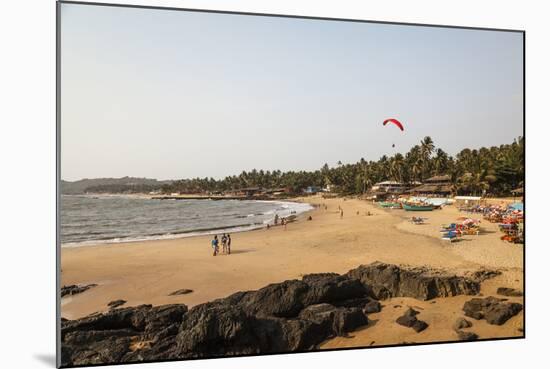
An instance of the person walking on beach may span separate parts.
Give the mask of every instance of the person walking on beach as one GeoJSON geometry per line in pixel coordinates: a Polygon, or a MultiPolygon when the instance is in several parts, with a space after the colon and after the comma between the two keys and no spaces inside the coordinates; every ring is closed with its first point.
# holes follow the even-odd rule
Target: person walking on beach
{"type": "Polygon", "coordinates": [[[211,243],[213,250],[213,256],[216,256],[218,252],[218,240],[217,235],[215,235],[211,242],[211,243]]]}
{"type": "Polygon", "coordinates": [[[227,234],[227,254],[231,254],[231,238],[230,234],[227,234]]]}
{"type": "Polygon", "coordinates": [[[274,224],[277,225],[278,225],[279,218],[278,214],[275,214],[274,220],[274,224]]]}
{"type": "Polygon", "coordinates": [[[221,240],[222,242],[222,252],[225,253],[227,252],[227,245],[226,247],[227,241],[227,237],[225,233],[224,233],[221,240]]]}
{"type": "Polygon", "coordinates": [[[342,219],[344,214],[342,207],[340,210],[340,219],[342,219]]]}

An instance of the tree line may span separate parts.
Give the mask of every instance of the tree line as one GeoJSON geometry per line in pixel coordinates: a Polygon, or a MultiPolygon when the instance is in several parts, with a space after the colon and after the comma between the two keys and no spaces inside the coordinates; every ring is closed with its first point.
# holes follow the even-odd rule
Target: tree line
{"type": "Polygon", "coordinates": [[[313,171],[290,171],[282,172],[278,170],[270,171],[258,170],[244,171],[237,175],[228,176],[222,179],[206,178],[183,179],[161,186],[162,193],[212,193],[229,191],[253,187],[268,188],[285,188],[295,193],[299,193],[308,186],[325,187],[329,185],[334,192],[351,195],[365,193],[373,184],[386,180],[392,180],[404,183],[422,182],[427,178],[437,175],[449,175],[454,194],[463,194],[505,196],[510,195],[512,190],[524,185],[524,137],[519,137],[510,144],[477,149],[464,149],[453,157],[440,148],[436,148],[432,139],[428,136],[404,154],[398,153],[392,156],[383,156],[377,161],[361,159],[357,163],[345,164],[339,161],[335,166],[323,165],[320,169],[313,171]]]}

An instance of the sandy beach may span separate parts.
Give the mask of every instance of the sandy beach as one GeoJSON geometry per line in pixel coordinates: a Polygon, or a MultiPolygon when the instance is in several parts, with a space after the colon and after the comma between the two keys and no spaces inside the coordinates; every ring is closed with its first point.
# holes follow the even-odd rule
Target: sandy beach
{"type": "MultiPolygon", "coordinates": [[[[107,303],[119,299],[127,300],[126,306],[145,304],[156,305],[182,303],[191,306],[226,296],[238,291],[257,289],[271,283],[298,278],[308,273],[325,272],[343,273],[362,264],[378,261],[395,264],[441,268],[459,274],[474,271],[483,267],[501,270],[501,275],[483,282],[481,293],[485,296],[496,296],[497,287],[509,287],[523,290],[523,246],[501,241],[497,225],[482,221],[482,234],[475,236],[464,236],[460,242],[452,243],[439,239],[439,225],[454,221],[461,213],[453,206],[423,214],[428,219],[425,225],[414,225],[406,219],[412,215],[402,210],[384,210],[365,200],[337,198],[327,200],[317,196],[297,200],[327,205],[328,209],[321,207],[301,215],[297,221],[286,226],[232,234],[232,254],[213,257],[210,245],[210,235],[177,239],[66,248],[62,248],[61,263],[61,285],[94,283],[98,285],[85,292],[62,299],[62,317],[69,319],[76,319],[95,312],[108,310],[107,303]],[[180,289],[192,289],[192,293],[174,296],[168,294],[180,289]],[[340,217],[338,206],[344,209],[344,217],[340,217]]],[[[346,337],[337,337],[324,343],[321,348],[348,347],[448,340],[457,340],[452,326],[457,317],[463,317],[462,304],[472,296],[458,296],[422,302],[411,298],[394,298],[383,301],[383,311],[369,316],[370,324],[346,337]],[[421,312],[419,317],[431,326],[420,334],[396,324],[394,320],[410,306],[421,312]]],[[[523,316],[523,311],[500,327],[473,320],[473,327],[468,329],[478,334],[480,338],[522,336],[523,316]]],[[[522,297],[509,297],[510,301],[523,303],[522,297]]]]}

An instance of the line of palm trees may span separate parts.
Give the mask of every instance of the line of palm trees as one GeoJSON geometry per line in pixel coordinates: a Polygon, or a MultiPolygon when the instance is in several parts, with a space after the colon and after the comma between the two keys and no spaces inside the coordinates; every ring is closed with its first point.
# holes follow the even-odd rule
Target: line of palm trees
{"type": "Polygon", "coordinates": [[[344,194],[363,194],[375,183],[387,180],[393,180],[403,183],[421,182],[435,175],[446,175],[450,177],[454,194],[478,194],[509,195],[511,190],[523,186],[524,174],[524,137],[519,137],[510,144],[477,149],[463,149],[454,158],[440,148],[436,148],[431,137],[427,136],[419,144],[412,147],[405,155],[398,153],[390,157],[384,155],[377,161],[368,161],[362,158],[356,163],[346,165],[339,161],[334,167],[324,164],[318,171],[276,171],[253,170],[218,180],[207,178],[183,179],[164,186],[163,191],[167,193],[174,192],[190,193],[221,192],[249,187],[272,188],[286,188],[297,193],[309,186],[325,187],[330,186],[332,190],[344,194]]]}

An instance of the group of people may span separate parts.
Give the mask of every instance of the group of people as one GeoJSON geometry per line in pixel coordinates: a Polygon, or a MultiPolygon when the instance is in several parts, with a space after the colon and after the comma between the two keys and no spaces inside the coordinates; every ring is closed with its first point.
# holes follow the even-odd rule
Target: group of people
{"type": "MultiPolygon", "coordinates": [[[[221,238],[222,248],[222,252],[225,254],[231,254],[231,238],[230,234],[226,234],[224,233],[221,238]]],[[[211,242],[211,245],[213,249],[213,256],[217,256],[219,253],[219,242],[218,235],[215,235],[211,242]]]]}

